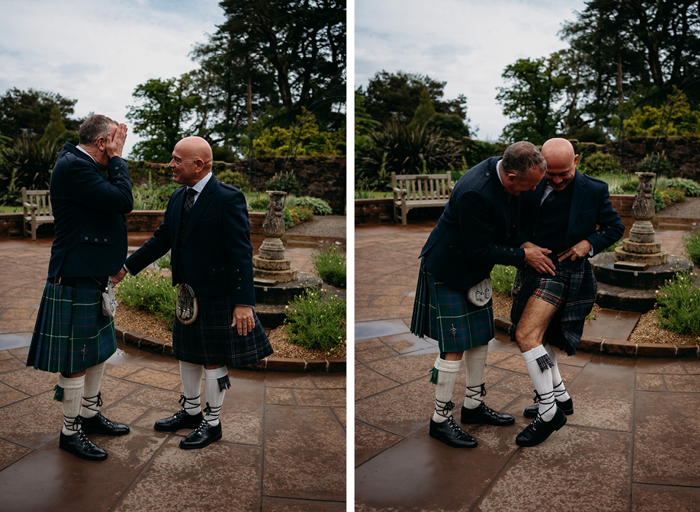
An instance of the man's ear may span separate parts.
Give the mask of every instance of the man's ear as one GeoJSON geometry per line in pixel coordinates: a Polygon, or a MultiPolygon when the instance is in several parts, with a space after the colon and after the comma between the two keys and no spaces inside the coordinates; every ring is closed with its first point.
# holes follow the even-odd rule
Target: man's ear
{"type": "Polygon", "coordinates": [[[102,152],[106,151],[106,138],[104,137],[98,137],[98,138],[95,143],[96,148],[100,151],[102,152]]]}

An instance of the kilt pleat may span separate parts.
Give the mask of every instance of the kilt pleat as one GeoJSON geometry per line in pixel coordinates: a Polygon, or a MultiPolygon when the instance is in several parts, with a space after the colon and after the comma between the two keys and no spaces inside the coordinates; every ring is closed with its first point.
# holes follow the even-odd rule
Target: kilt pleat
{"type": "Polygon", "coordinates": [[[81,371],[106,361],[117,349],[113,318],[101,314],[101,292],[98,283],[89,278],[79,279],[75,286],[56,285],[47,281],[42,297],[26,364],[42,371],[73,373],[81,371]]]}
{"type": "Polygon", "coordinates": [[[495,335],[492,301],[482,307],[471,304],[467,298],[467,290],[459,290],[451,288],[444,283],[435,280],[421,262],[411,325],[411,332],[420,337],[428,337],[437,341],[441,352],[460,352],[488,343],[495,335]]]}
{"type": "Polygon", "coordinates": [[[272,347],[256,314],[255,317],[255,328],[245,336],[240,336],[235,328],[231,328],[231,324],[235,305],[230,297],[216,298],[199,296],[199,316],[192,324],[184,325],[175,317],[173,325],[173,356],[177,359],[196,364],[208,365],[223,364],[234,367],[239,367],[254,364],[273,353],[272,347]]]}
{"type": "Polygon", "coordinates": [[[556,312],[546,332],[546,342],[561,349],[569,355],[575,354],[577,346],[582,336],[586,316],[590,313],[595,302],[597,290],[597,284],[589,260],[585,259],[572,262],[568,260],[559,263],[555,258],[555,276],[544,276],[527,267],[523,269],[519,269],[515,279],[513,304],[511,310],[511,321],[513,326],[511,330],[511,339],[515,340],[517,325],[525,308],[526,303],[540,285],[541,281],[556,281],[564,284],[566,288],[564,306],[556,312]]]}

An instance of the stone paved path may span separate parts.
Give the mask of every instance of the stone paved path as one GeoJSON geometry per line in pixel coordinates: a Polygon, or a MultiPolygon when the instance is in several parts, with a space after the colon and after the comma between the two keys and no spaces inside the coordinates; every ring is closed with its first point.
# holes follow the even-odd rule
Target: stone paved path
{"type": "MultiPolygon", "coordinates": [[[[110,454],[108,460],[99,463],[83,461],[57,448],[62,418],[60,404],[52,400],[56,376],[25,367],[26,354],[45,279],[51,240],[41,239],[37,243],[26,240],[0,240],[0,510],[5,511],[212,511],[226,510],[278,512],[283,511],[344,511],[346,507],[346,379],[344,374],[301,374],[229,370],[232,388],[227,391],[222,411],[223,439],[202,450],[181,450],[177,444],[189,431],[174,433],[155,432],[153,422],[170,415],[180,407],[177,401],[182,391],[177,361],[119,343],[119,351],[108,360],[102,390],[106,417],[130,425],[131,434],[117,438],[95,435],[90,437],[110,454]]],[[[289,251],[299,268],[309,268],[312,248],[304,247],[289,251]]]]}
{"type": "MultiPolygon", "coordinates": [[[[405,227],[390,225],[356,227],[355,376],[355,495],[357,511],[635,511],[700,511],[700,360],[638,359],[579,353],[572,357],[559,357],[561,373],[573,398],[575,411],[565,426],[537,448],[518,448],[514,437],[530,422],[521,413],[533,401],[532,385],[523,360],[516,346],[500,333],[490,344],[485,377],[487,392],[485,400],[492,408],[515,415],[516,424],[508,427],[464,426],[480,442],[478,448],[467,450],[452,449],[428,436],[428,425],[434,404],[434,388],[427,376],[439,351],[436,346],[409,333],[419,252],[435,222],[417,222],[405,227]]],[[[677,248],[684,231],[660,230],[658,238],[667,249],[677,248]]],[[[458,419],[465,386],[463,368],[453,395],[458,419]]]]}

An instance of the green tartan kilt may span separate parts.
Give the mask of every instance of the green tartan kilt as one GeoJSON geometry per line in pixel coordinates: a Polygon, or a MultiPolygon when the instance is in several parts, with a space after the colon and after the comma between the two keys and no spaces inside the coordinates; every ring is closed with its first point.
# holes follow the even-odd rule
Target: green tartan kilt
{"type": "Polygon", "coordinates": [[[467,298],[467,290],[458,290],[449,287],[444,283],[435,280],[433,276],[425,269],[421,261],[410,331],[420,337],[428,337],[437,341],[441,352],[460,352],[488,343],[495,336],[492,301],[482,307],[471,304],[467,298]]]}
{"type": "Polygon", "coordinates": [[[47,281],[42,297],[26,364],[40,370],[52,372],[76,373],[106,361],[117,349],[113,318],[105,316],[101,310],[101,291],[98,283],[90,278],[80,278],[74,286],[56,285],[47,281]]]}

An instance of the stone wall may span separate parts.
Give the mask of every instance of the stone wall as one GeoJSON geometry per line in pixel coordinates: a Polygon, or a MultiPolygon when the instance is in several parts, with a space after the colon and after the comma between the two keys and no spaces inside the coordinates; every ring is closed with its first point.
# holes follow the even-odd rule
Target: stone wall
{"type": "MultiPolygon", "coordinates": [[[[127,229],[129,233],[153,233],[160,225],[164,216],[164,210],[158,210],[151,211],[145,210],[135,210],[126,215],[127,225],[127,229]]],[[[19,237],[23,236],[22,227],[22,212],[17,213],[0,213],[0,238],[19,237]]],[[[249,217],[251,225],[251,234],[262,234],[262,226],[266,213],[262,212],[249,212],[249,217]]],[[[38,236],[53,236],[53,225],[43,225],[38,228],[38,236]]]]}
{"type": "Polygon", "coordinates": [[[683,136],[685,137],[663,138],[639,137],[627,139],[622,142],[616,141],[610,141],[603,145],[591,143],[581,143],[574,142],[577,152],[581,154],[583,158],[587,155],[597,151],[616,155],[620,160],[620,165],[623,170],[634,172],[641,161],[649,154],[663,152],[670,162],[674,170],[674,177],[681,177],[695,180],[700,182],[700,136],[683,136]]]}

